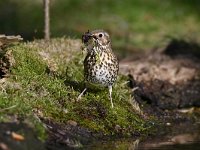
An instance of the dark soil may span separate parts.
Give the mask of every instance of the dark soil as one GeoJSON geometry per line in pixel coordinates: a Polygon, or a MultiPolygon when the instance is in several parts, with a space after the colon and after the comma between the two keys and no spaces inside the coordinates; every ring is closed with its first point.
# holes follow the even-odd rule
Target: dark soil
{"type": "Polygon", "coordinates": [[[130,87],[133,88],[138,87],[138,89],[133,92],[134,97],[139,103],[143,103],[148,104],[153,107],[156,107],[163,110],[170,110],[191,107],[199,107],[200,105],[200,56],[198,55],[200,51],[200,47],[192,42],[191,46],[188,42],[174,40],[165,49],[152,52],[145,55],[143,54],[138,58],[131,58],[122,60],[120,69],[122,74],[128,74],[130,81],[130,87]]]}

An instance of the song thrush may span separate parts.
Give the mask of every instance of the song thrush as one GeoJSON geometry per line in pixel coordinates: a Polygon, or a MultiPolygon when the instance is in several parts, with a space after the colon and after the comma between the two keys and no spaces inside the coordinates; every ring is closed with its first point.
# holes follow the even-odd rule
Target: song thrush
{"type": "MultiPolygon", "coordinates": [[[[108,87],[109,91],[109,97],[111,102],[111,106],[113,109],[112,94],[112,87],[117,78],[119,68],[119,64],[117,58],[112,51],[111,45],[111,41],[110,37],[108,33],[102,30],[95,30],[91,32],[87,31],[82,37],[82,40],[87,50],[87,54],[84,61],[84,75],[85,81],[92,83],[99,84],[108,87]]],[[[78,99],[80,99],[83,94],[87,89],[86,87],[79,96],[78,99]]]]}

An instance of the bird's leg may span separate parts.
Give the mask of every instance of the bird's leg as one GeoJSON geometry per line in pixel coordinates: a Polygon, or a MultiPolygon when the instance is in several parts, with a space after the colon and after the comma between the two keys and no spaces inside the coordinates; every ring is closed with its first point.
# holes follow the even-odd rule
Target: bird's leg
{"type": "Polygon", "coordinates": [[[108,86],[109,92],[109,96],[111,104],[112,109],[114,106],[113,107],[112,96],[112,86],[108,86]]]}
{"type": "Polygon", "coordinates": [[[77,99],[78,102],[86,91],[87,89],[85,82],[84,84],[84,89],[79,95],[77,99]]]}
{"type": "Polygon", "coordinates": [[[77,99],[77,101],[79,101],[87,89],[88,88],[84,88],[84,89],[79,95],[77,99]]]}

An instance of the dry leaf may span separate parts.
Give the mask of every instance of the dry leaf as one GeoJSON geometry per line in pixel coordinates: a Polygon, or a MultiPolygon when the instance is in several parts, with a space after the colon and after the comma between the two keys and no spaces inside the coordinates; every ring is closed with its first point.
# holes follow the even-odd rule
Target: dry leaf
{"type": "Polygon", "coordinates": [[[14,132],[12,132],[11,135],[13,139],[19,141],[23,141],[24,140],[24,136],[21,135],[14,132]]]}

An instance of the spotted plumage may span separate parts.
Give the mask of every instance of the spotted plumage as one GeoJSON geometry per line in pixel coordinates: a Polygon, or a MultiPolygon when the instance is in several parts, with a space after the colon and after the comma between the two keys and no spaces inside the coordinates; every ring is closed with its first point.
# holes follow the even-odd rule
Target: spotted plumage
{"type": "MultiPolygon", "coordinates": [[[[108,87],[109,91],[109,95],[111,103],[111,107],[113,107],[112,96],[112,86],[116,80],[117,78],[119,67],[118,61],[116,57],[112,51],[110,37],[108,33],[102,30],[95,30],[91,32],[87,31],[82,37],[82,40],[87,50],[87,56],[85,57],[84,64],[84,76],[86,81],[92,83],[99,84],[108,87]]],[[[86,90],[86,87],[83,92],[79,95],[78,99],[80,99],[80,98],[86,90]]]]}

